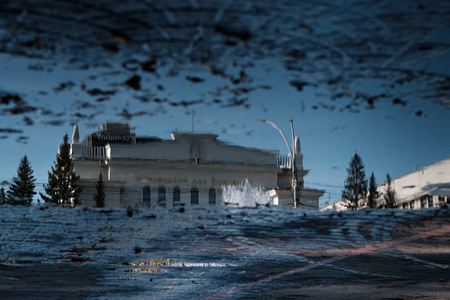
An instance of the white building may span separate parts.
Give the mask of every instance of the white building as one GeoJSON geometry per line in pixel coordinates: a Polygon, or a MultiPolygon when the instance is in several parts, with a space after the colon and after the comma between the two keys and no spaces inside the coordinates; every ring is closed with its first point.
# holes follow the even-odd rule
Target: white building
{"type": "MultiPolygon", "coordinates": [[[[445,205],[450,205],[450,158],[425,167],[420,168],[410,173],[395,179],[391,180],[391,190],[394,194],[397,207],[403,209],[420,209],[436,207],[441,207],[445,205]]],[[[383,207],[385,203],[384,198],[387,192],[387,181],[376,189],[380,198],[376,199],[377,207],[383,207]]],[[[347,202],[342,200],[328,205],[321,209],[324,210],[331,209],[340,211],[347,210],[347,202]]]]}
{"type": "Polygon", "coordinates": [[[348,202],[344,200],[340,200],[333,203],[328,204],[328,203],[319,210],[323,211],[328,210],[343,211],[348,210],[348,202]]]}
{"type": "MultiPolygon", "coordinates": [[[[171,134],[172,139],[168,140],[152,137],[136,137],[128,123],[104,123],[100,131],[88,135],[79,143],[78,126],[74,127],[71,150],[75,173],[80,176],[79,185],[84,189],[80,197],[82,205],[94,206],[95,184],[101,172],[105,182],[106,207],[123,207],[136,206],[151,207],[158,206],[171,207],[181,204],[222,204],[222,186],[243,184],[247,179],[253,186],[262,187],[269,191],[274,205],[293,205],[290,185],[292,174],[290,166],[291,162],[289,156],[278,156],[276,152],[230,145],[217,139],[218,135],[209,133],[198,133],[176,132],[171,134]]],[[[303,178],[307,173],[302,164],[303,159],[299,143],[294,150],[296,154],[297,177],[300,208],[318,210],[319,199],[325,191],[303,188],[303,178]]]]}
{"type": "MultiPolygon", "coordinates": [[[[420,168],[415,171],[400,177],[391,181],[391,190],[393,190],[398,208],[411,209],[419,209],[444,206],[445,203],[450,204],[450,159],[440,161],[428,166],[420,168]]],[[[387,185],[385,182],[383,185],[379,186],[377,190],[381,196],[378,202],[379,205],[383,205],[383,195],[386,193],[387,185]]]]}

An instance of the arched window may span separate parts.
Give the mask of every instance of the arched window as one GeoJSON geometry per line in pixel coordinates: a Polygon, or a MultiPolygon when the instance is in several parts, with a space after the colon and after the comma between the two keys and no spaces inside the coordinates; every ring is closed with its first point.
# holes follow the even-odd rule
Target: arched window
{"type": "Polygon", "coordinates": [[[216,190],[212,188],[210,189],[209,190],[209,204],[214,205],[216,204],[216,190]]]}
{"type": "Polygon", "coordinates": [[[159,186],[158,191],[158,205],[163,207],[166,206],[165,199],[166,201],[166,191],[164,186],[159,186]]]}
{"type": "Polygon", "coordinates": [[[176,186],[176,187],[173,188],[173,206],[181,205],[180,204],[180,188],[176,186]]]}
{"type": "Polygon", "coordinates": [[[151,206],[150,205],[150,188],[149,186],[145,186],[143,189],[143,205],[147,207],[151,206]]]}
{"type": "Polygon", "coordinates": [[[192,188],[191,191],[191,204],[198,205],[199,203],[199,192],[197,188],[192,188]]]}

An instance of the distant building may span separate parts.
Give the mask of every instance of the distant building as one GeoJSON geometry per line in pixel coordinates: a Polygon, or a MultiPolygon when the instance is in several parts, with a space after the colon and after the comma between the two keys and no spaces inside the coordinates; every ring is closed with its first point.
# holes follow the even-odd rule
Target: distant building
{"type": "MultiPolygon", "coordinates": [[[[420,209],[436,207],[441,207],[445,205],[450,205],[450,159],[440,161],[428,166],[417,169],[415,171],[395,179],[391,180],[391,189],[395,197],[397,208],[404,209],[420,209]]],[[[377,207],[382,208],[385,204],[384,197],[387,191],[387,182],[376,188],[380,196],[376,199],[377,207]]],[[[321,210],[331,209],[338,210],[347,210],[347,203],[344,199],[335,203],[324,206],[321,210]]]]}
{"type": "Polygon", "coordinates": [[[321,211],[328,210],[343,211],[348,210],[348,205],[347,201],[344,200],[340,200],[330,204],[328,202],[325,206],[320,209],[321,211]]]}
{"type": "MultiPolygon", "coordinates": [[[[71,147],[75,173],[80,176],[79,185],[84,188],[80,198],[82,205],[94,206],[95,184],[101,171],[105,182],[106,198],[106,207],[153,207],[158,206],[171,207],[183,204],[201,204],[205,205],[222,204],[222,186],[237,185],[244,183],[247,178],[253,186],[266,188],[271,196],[273,205],[293,205],[290,184],[291,173],[289,156],[278,156],[276,152],[231,145],[217,139],[218,135],[210,133],[175,132],[171,134],[172,140],[164,140],[154,137],[136,137],[128,123],[104,123],[99,131],[88,135],[80,142],[79,138],[78,127],[74,127],[71,147]]],[[[295,148],[296,154],[297,176],[300,208],[318,210],[319,199],[325,191],[303,188],[303,177],[308,173],[303,168],[303,158],[299,144],[295,148]]]]}
{"type": "MultiPolygon", "coordinates": [[[[400,177],[391,181],[391,188],[394,192],[394,194],[398,208],[409,209],[419,209],[444,206],[445,204],[450,205],[450,159],[440,161],[428,166],[416,169],[415,171],[400,177]]],[[[379,206],[385,205],[383,197],[386,193],[387,185],[385,183],[377,188],[380,195],[381,195],[377,202],[379,206]]]]}

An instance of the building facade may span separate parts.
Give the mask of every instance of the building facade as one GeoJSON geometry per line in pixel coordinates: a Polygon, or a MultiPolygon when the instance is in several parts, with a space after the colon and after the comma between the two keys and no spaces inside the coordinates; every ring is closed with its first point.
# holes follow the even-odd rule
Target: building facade
{"type": "MultiPolygon", "coordinates": [[[[269,192],[273,205],[292,205],[290,160],[288,156],[278,156],[276,152],[231,145],[217,139],[218,135],[209,133],[173,132],[171,141],[153,137],[136,137],[128,123],[104,123],[99,131],[88,135],[80,142],[77,125],[72,136],[71,150],[75,173],[80,176],[79,185],[84,189],[79,198],[83,206],[94,206],[95,184],[101,172],[105,185],[106,207],[116,208],[121,207],[171,207],[183,204],[188,205],[205,205],[222,204],[222,187],[241,185],[248,179],[252,186],[265,188],[269,192]]],[[[307,174],[302,165],[303,158],[298,144],[296,151],[297,177],[300,208],[317,210],[319,197],[323,195],[323,191],[303,188],[303,176],[307,174]]]]}
{"type": "MultiPolygon", "coordinates": [[[[440,207],[450,204],[450,159],[440,161],[428,166],[416,169],[415,171],[395,179],[391,180],[391,190],[393,191],[397,207],[405,209],[419,209],[435,207],[440,207]]],[[[384,201],[383,197],[387,191],[387,182],[377,188],[378,192],[381,196],[378,200],[378,205],[382,206],[384,201]]]]}

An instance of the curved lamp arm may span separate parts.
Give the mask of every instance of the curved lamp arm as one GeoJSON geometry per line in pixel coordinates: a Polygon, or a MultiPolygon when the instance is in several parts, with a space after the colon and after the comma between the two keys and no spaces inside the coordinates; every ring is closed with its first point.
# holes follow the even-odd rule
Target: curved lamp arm
{"type": "Polygon", "coordinates": [[[292,158],[292,152],[286,137],[282,131],[273,123],[265,119],[259,119],[257,120],[266,123],[270,125],[274,128],[279,131],[279,132],[282,136],[285,142],[291,156],[292,158]]]}
{"type": "MultiPolygon", "coordinates": [[[[297,182],[295,160],[295,153],[292,152],[287,139],[283,132],[273,123],[265,119],[259,119],[257,120],[266,123],[270,125],[275,129],[279,131],[279,132],[282,136],[288,149],[290,157],[291,162],[292,174],[292,178],[291,187],[293,191],[293,200],[294,208],[298,207],[297,206],[297,194],[296,196],[297,192],[296,193],[297,187],[297,182]]],[[[292,120],[293,119],[289,120],[291,127],[293,143],[292,147],[294,147],[294,135],[293,122],[292,120]]]]}

